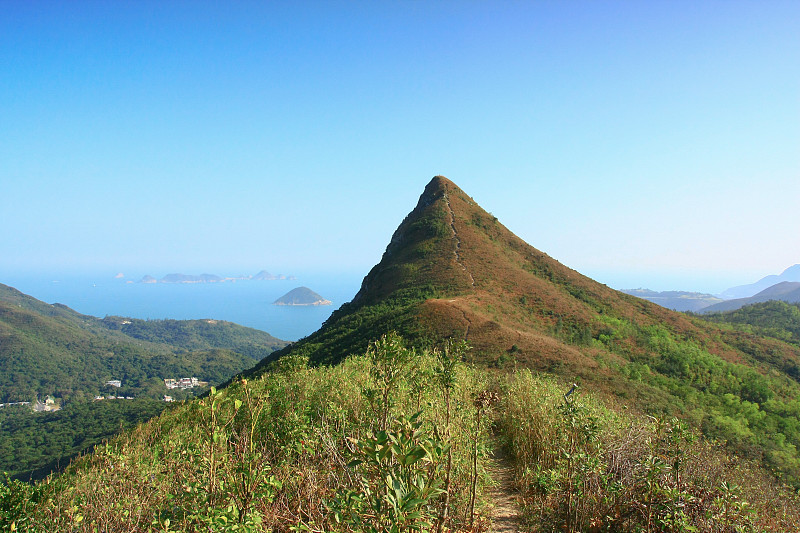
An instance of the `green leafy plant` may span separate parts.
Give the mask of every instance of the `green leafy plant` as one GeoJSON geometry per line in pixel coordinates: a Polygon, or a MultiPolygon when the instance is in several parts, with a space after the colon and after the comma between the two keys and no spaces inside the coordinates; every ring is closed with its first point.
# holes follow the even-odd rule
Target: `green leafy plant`
{"type": "Polygon", "coordinates": [[[336,522],[347,524],[357,530],[368,532],[384,532],[423,531],[431,528],[436,518],[435,499],[445,491],[442,487],[442,455],[446,453],[447,447],[433,435],[431,430],[426,430],[418,412],[409,418],[399,417],[388,431],[381,430],[371,436],[353,442],[355,449],[349,467],[358,469],[357,489],[341,492],[331,504],[336,522]]]}

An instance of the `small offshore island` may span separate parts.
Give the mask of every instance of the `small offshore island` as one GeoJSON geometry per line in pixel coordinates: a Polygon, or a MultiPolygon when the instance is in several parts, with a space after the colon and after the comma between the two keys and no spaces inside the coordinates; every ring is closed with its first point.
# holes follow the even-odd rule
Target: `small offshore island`
{"type": "Polygon", "coordinates": [[[330,305],[333,303],[329,300],[325,299],[320,295],[307,287],[299,287],[290,291],[275,301],[272,305],[297,306],[315,306],[330,305]]]}

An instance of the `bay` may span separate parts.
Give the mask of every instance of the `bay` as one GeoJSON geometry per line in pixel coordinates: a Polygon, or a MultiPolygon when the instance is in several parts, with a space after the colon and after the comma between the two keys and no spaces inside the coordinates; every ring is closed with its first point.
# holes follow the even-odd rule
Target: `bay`
{"type": "Polygon", "coordinates": [[[5,273],[0,281],[44,302],[63,304],[83,314],[99,317],[114,315],[143,319],[210,319],[225,320],[264,331],[282,340],[295,341],[316,331],[334,310],[354,297],[360,286],[362,275],[348,273],[338,274],[315,273],[300,275],[294,280],[240,280],[211,283],[138,283],[140,277],[116,279],[111,275],[96,275],[76,274],[72,275],[14,274],[5,273]],[[333,302],[328,306],[277,306],[271,304],[287,292],[299,286],[306,286],[333,302]]]}

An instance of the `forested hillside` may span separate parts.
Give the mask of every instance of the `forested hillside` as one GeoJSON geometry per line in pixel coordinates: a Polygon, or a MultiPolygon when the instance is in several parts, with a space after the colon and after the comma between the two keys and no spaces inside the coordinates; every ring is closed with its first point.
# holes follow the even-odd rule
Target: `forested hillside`
{"type": "Polygon", "coordinates": [[[74,399],[90,399],[97,395],[111,392],[129,395],[159,398],[164,394],[163,379],[193,376],[213,384],[223,381],[236,373],[251,367],[256,360],[287,344],[264,332],[222,321],[206,320],[183,321],[169,320],[148,321],[117,317],[102,319],[79,314],[65,306],[46,304],[2,284],[0,288],[0,403],[36,400],[51,395],[63,401],[74,399]],[[108,380],[120,380],[123,387],[111,389],[105,385],[108,380]]]}
{"type": "Polygon", "coordinates": [[[225,321],[212,319],[192,320],[145,320],[114,316],[108,316],[100,321],[109,330],[121,332],[132,338],[169,345],[173,350],[192,351],[220,348],[227,349],[258,361],[278,349],[285,347],[288,343],[274,337],[266,332],[225,321]]]}
{"type": "Polygon", "coordinates": [[[59,411],[36,413],[23,406],[16,406],[0,409],[0,471],[24,480],[41,478],[68,465],[69,461],[80,453],[88,451],[98,444],[123,430],[131,429],[137,425],[157,415],[171,405],[165,402],[149,399],[91,402],[72,402],[59,411]]]}
{"type": "Polygon", "coordinates": [[[736,330],[776,338],[800,347],[800,303],[789,303],[777,300],[766,302],[753,304],[733,311],[704,314],[701,318],[715,323],[733,325],[736,330]]]}
{"type": "Polygon", "coordinates": [[[120,317],[97,318],[80,314],[65,306],[46,304],[5,285],[0,285],[0,403],[31,402],[28,406],[0,406],[0,470],[22,478],[47,474],[54,468],[65,467],[70,458],[122,430],[148,419],[168,406],[162,400],[167,394],[175,400],[190,398],[250,367],[258,360],[286,344],[266,333],[227,322],[208,319],[187,321],[167,320],[146,321],[120,317]],[[205,386],[186,389],[166,389],[164,378],[197,377],[205,386]],[[53,397],[60,411],[37,413],[30,409],[37,400],[44,401],[47,396],[53,397]],[[94,401],[96,396],[121,399],[94,401]],[[119,386],[106,385],[110,380],[120,380],[119,386]]]}

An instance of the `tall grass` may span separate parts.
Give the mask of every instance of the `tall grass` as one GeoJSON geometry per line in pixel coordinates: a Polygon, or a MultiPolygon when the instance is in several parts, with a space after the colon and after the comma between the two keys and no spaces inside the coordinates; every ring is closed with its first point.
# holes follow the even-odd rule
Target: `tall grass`
{"type": "Polygon", "coordinates": [[[761,531],[800,531],[800,508],[796,495],[754,464],[728,455],[722,446],[701,439],[681,421],[631,415],[608,407],[596,398],[578,391],[568,398],[563,394],[568,388],[547,377],[533,375],[526,369],[508,378],[498,423],[516,460],[516,477],[530,531],[703,531],[716,532],[761,531]]]}
{"type": "MultiPolygon", "coordinates": [[[[448,479],[447,510],[442,510],[439,490],[421,506],[416,503],[399,510],[405,514],[400,531],[418,530],[441,521],[443,529],[460,529],[470,522],[469,506],[475,442],[482,465],[489,446],[489,424],[477,422],[473,405],[475,392],[486,389],[487,376],[460,365],[450,369],[452,381],[441,380],[442,358],[433,352],[415,353],[404,347],[400,338],[392,335],[377,342],[366,355],[352,358],[333,368],[309,368],[303,358],[286,358],[259,379],[238,382],[199,401],[188,403],[98,448],[95,452],[72,465],[62,477],[49,479],[38,488],[46,494],[31,515],[27,510],[31,531],[208,531],[234,528],[241,531],[338,530],[385,530],[389,501],[414,483],[440,487],[448,479]],[[365,459],[365,448],[378,442],[388,459],[378,457],[375,469],[365,459]],[[392,480],[405,483],[404,487],[386,486],[386,476],[409,472],[414,463],[420,464],[412,477],[398,475],[392,480]],[[346,518],[363,514],[359,523],[346,518]],[[442,398],[448,394],[450,410],[442,398]],[[363,507],[371,501],[377,508],[363,507]]],[[[477,487],[479,495],[488,479],[481,470],[477,487]]]]}
{"type": "Polygon", "coordinates": [[[722,447],[699,438],[681,422],[640,417],[611,407],[580,389],[565,398],[566,385],[526,370],[503,375],[462,363],[466,346],[449,344],[440,350],[412,351],[394,334],[375,342],[366,354],[353,357],[334,367],[310,368],[305,357],[283,357],[258,379],[237,382],[198,401],[189,402],[109,442],[72,464],[66,473],[35,485],[0,484],[0,528],[43,532],[300,531],[478,531],[485,526],[491,502],[484,501],[491,478],[487,458],[492,448],[506,444],[514,459],[522,513],[530,531],[800,531],[798,500],[765,471],[727,455],[722,447]]]}

